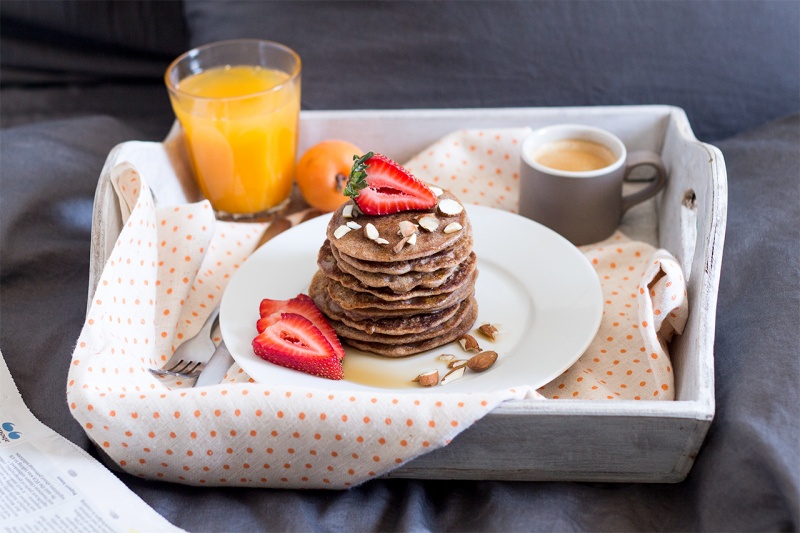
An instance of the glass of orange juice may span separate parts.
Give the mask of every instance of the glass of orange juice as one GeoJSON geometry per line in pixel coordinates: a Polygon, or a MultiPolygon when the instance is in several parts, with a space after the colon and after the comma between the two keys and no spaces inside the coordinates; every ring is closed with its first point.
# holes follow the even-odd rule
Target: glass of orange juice
{"type": "Polygon", "coordinates": [[[167,69],[165,79],[173,109],[185,133],[190,158],[199,188],[211,204],[219,218],[231,220],[263,220],[287,206],[294,179],[301,94],[301,59],[293,50],[281,44],[268,41],[244,39],[209,44],[189,51],[177,58],[167,69]]]}

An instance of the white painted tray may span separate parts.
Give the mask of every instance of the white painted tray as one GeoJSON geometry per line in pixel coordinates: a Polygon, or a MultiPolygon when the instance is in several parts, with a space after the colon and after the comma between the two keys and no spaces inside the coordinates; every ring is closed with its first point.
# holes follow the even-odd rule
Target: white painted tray
{"type": "MultiPolygon", "coordinates": [[[[727,178],[722,154],[714,147],[696,140],[683,110],[668,106],[631,106],[625,107],[354,111],[306,111],[301,114],[300,153],[319,140],[339,137],[405,161],[442,136],[460,128],[536,127],[563,122],[580,122],[609,129],[625,142],[629,150],[648,149],[661,153],[670,176],[668,187],[655,200],[628,211],[621,228],[628,236],[668,249],[682,264],[687,277],[691,310],[685,332],[672,341],[671,352],[676,375],[676,400],[671,402],[639,401],[523,400],[506,402],[457,437],[450,445],[420,457],[390,473],[390,477],[429,479],[475,479],[672,482],[686,478],[714,415],[713,350],[717,295],[727,208],[727,178]]],[[[111,162],[126,158],[150,176],[147,168],[171,168],[164,180],[151,186],[161,206],[195,199],[187,164],[172,136],[163,143],[126,142],[114,148],[101,175],[96,193],[92,234],[89,302],[106,260],[121,229],[120,208],[108,179],[111,162]]]]}

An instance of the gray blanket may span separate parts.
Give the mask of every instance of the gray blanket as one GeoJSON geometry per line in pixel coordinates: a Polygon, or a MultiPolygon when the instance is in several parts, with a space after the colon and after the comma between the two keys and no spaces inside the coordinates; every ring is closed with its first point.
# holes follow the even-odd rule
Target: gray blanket
{"type": "MultiPolygon", "coordinates": [[[[717,413],[704,446],[686,481],[671,485],[376,480],[346,492],[202,489],[145,481],[122,474],[123,481],[170,521],[192,531],[251,530],[474,530],[509,531],[532,530],[797,530],[800,519],[800,420],[798,416],[800,371],[800,279],[797,274],[800,256],[800,115],[795,115],[719,143],[727,163],[730,193],[729,217],[719,296],[715,352],[717,413]]],[[[0,211],[0,243],[2,282],[0,346],[24,399],[38,418],[91,453],[95,451],[78,424],[72,418],[64,399],[67,368],[84,316],[88,285],[89,241],[93,193],[104,158],[115,143],[136,138],[139,133],[115,120],[99,117],[12,128],[1,132],[2,204],[0,211]]]]}
{"type": "MultiPolygon", "coordinates": [[[[190,531],[543,531],[587,530],[796,531],[800,528],[800,216],[800,35],[797,2],[354,2],[334,8],[328,4],[186,1],[184,9],[193,44],[241,35],[271,38],[296,46],[305,60],[304,107],[313,109],[515,106],[665,103],[684,107],[699,138],[721,148],[728,173],[729,207],[717,313],[715,354],[716,416],[688,479],[675,485],[459,481],[375,480],[345,492],[213,489],[158,483],[118,474],[122,481],[171,522],[190,531]]],[[[153,25],[150,32],[89,32],[68,43],[68,62],[49,48],[28,48],[35,32],[59,42],[50,20],[81,20],[91,3],[65,3],[82,12],[76,18],[53,12],[55,3],[3,3],[0,158],[0,348],[27,405],[41,421],[94,455],[95,450],[65,404],[65,382],[70,358],[86,313],[92,202],[102,164],[113,145],[132,139],[159,140],[173,120],[158,75],[166,58],[190,44],[176,39],[164,17],[176,7],[170,3],[127,4],[126,21],[134,15],[153,25]],[[79,78],[59,72],[67,64],[82,72],[79,78]],[[102,71],[99,55],[120,72],[102,71]],[[168,47],[152,41],[169,34],[168,47]],[[118,61],[133,61],[126,69],[118,61]]]]}

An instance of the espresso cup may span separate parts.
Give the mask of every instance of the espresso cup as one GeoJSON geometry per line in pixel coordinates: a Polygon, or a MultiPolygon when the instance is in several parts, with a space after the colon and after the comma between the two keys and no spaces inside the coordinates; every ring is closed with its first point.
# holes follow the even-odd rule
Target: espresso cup
{"type": "Polygon", "coordinates": [[[652,197],[667,185],[667,174],[659,154],[647,151],[628,152],[623,142],[610,132],[590,126],[571,124],[544,127],[531,133],[524,141],[521,149],[519,213],[554,230],[577,246],[600,241],[608,237],[616,230],[625,212],[633,206],[652,197]],[[622,184],[634,168],[651,165],[656,173],[656,178],[643,189],[626,196],[622,196],[622,184]]]}

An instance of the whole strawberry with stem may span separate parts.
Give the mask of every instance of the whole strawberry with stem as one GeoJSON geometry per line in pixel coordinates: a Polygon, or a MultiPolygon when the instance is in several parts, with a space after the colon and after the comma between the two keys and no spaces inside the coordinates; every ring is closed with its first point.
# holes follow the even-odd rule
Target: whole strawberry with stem
{"type": "Polygon", "coordinates": [[[354,156],[354,163],[343,193],[354,200],[360,211],[367,215],[383,215],[412,210],[426,210],[435,207],[438,199],[431,189],[396,162],[385,156],[370,151],[361,156],[354,156]]]}

